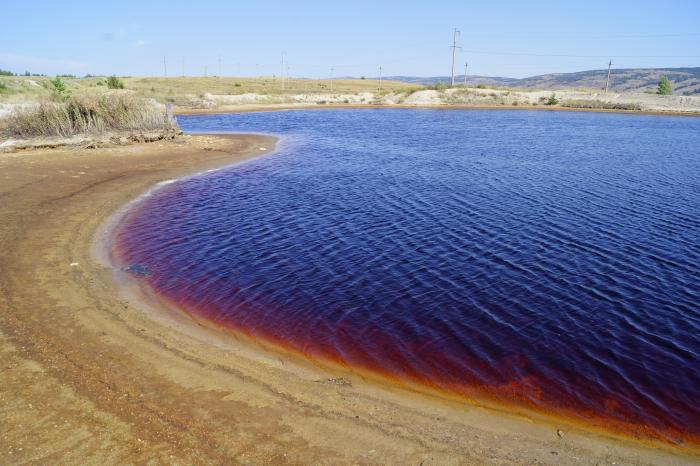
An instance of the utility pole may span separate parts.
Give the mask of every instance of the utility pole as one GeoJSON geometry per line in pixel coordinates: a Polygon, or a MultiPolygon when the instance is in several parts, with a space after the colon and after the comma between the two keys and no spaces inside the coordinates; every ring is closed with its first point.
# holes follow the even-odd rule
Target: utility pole
{"type": "Polygon", "coordinates": [[[164,77],[167,77],[167,71],[166,58],[164,55],[163,59],[164,75],[164,77]]]}
{"type": "Polygon", "coordinates": [[[455,28],[454,30],[453,37],[453,45],[451,46],[452,50],[452,59],[451,82],[451,86],[453,87],[455,83],[455,61],[456,49],[458,48],[462,48],[457,46],[457,38],[460,33],[460,31],[455,28]]]}
{"type": "Polygon", "coordinates": [[[379,69],[379,92],[381,92],[382,88],[382,67],[380,64],[379,69]]]}
{"type": "Polygon", "coordinates": [[[608,70],[606,84],[605,90],[605,94],[609,93],[608,92],[610,80],[611,70],[612,61],[609,61],[609,65],[608,70]]]}
{"type": "Polygon", "coordinates": [[[281,89],[285,91],[285,63],[286,53],[284,52],[282,53],[281,66],[281,77],[280,75],[281,81],[281,89]]]}
{"type": "Polygon", "coordinates": [[[467,73],[468,63],[465,63],[464,80],[464,86],[466,89],[467,85],[467,73]]]}

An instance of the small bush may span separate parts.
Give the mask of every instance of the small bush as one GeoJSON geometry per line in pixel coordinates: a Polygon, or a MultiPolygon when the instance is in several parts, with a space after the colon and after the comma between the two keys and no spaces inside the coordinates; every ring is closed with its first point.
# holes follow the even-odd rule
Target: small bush
{"type": "Polygon", "coordinates": [[[19,138],[44,137],[56,136],[67,137],[79,134],[96,134],[108,132],[123,131],[166,130],[173,129],[164,112],[146,101],[126,95],[104,95],[99,97],[69,97],[66,101],[58,103],[45,102],[33,107],[15,110],[12,114],[0,120],[0,136],[19,138]]]}
{"type": "Polygon", "coordinates": [[[51,80],[50,83],[52,87],[51,89],[53,94],[54,99],[60,101],[67,100],[70,95],[70,91],[66,87],[63,81],[58,76],[54,78],[56,79],[51,80]]]}
{"type": "Polygon", "coordinates": [[[428,87],[428,89],[439,91],[443,91],[447,89],[448,87],[446,84],[440,81],[438,81],[433,85],[428,87]]]}
{"type": "Polygon", "coordinates": [[[671,95],[672,91],[672,87],[670,82],[667,76],[662,76],[660,81],[658,85],[657,94],[662,95],[671,95]]]}
{"type": "Polygon", "coordinates": [[[476,87],[479,89],[487,89],[487,86],[484,84],[478,84],[476,87]]]}
{"type": "Polygon", "coordinates": [[[116,76],[112,75],[107,78],[107,87],[110,89],[124,89],[124,85],[122,81],[118,78],[116,76]]]}
{"type": "Polygon", "coordinates": [[[0,92],[7,90],[8,88],[6,84],[0,81],[0,92]]]}
{"type": "Polygon", "coordinates": [[[552,93],[550,97],[546,100],[545,105],[554,106],[552,105],[556,105],[560,102],[559,101],[556,97],[556,93],[552,93]]]}

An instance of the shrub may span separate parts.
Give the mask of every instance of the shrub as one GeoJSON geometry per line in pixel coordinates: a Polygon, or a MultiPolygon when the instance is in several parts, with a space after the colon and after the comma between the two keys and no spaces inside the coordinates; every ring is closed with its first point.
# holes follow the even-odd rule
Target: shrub
{"type": "Polygon", "coordinates": [[[478,84],[476,87],[479,89],[487,89],[487,86],[484,84],[478,84]]]}
{"type": "Polygon", "coordinates": [[[6,84],[0,81],[0,93],[1,93],[7,90],[8,88],[6,84]]]}
{"type": "Polygon", "coordinates": [[[62,100],[67,100],[70,95],[70,91],[66,87],[64,83],[60,78],[61,77],[56,76],[55,79],[51,80],[50,83],[52,87],[53,97],[57,100],[61,101],[62,100]]]}
{"type": "Polygon", "coordinates": [[[430,89],[438,91],[442,91],[446,89],[447,89],[448,86],[444,83],[440,81],[438,81],[433,85],[428,87],[428,89],[430,89]]]}
{"type": "Polygon", "coordinates": [[[97,97],[69,97],[64,103],[45,102],[33,107],[18,109],[0,121],[0,135],[15,138],[25,138],[47,136],[56,136],[67,137],[78,134],[96,134],[115,131],[154,130],[164,130],[173,129],[164,112],[145,100],[126,95],[104,95],[97,97]]]}
{"type": "Polygon", "coordinates": [[[124,89],[124,85],[122,81],[118,78],[116,76],[112,75],[107,78],[107,87],[110,89],[124,89]]]}
{"type": "Polygon", "coordinates": [[[556,93],[552,93],[550,97],[546,100],[545,105],[550,105],[548,106],[556,105],[560,102],[559,101],[556,97],[556,93]]]}
{"type": "Polygon", "coordinates": [[[0,69],[0,76],[12,76],[16,75],[12,72],[7,70],[0,69]]]}
{"type": "Polygon", "coordinates": [[[668,76],[662,76],[658,85],[657,94],[662,95],[671,95],[672,91],[672,87],[670,82],[667,77],[668,76]]]}

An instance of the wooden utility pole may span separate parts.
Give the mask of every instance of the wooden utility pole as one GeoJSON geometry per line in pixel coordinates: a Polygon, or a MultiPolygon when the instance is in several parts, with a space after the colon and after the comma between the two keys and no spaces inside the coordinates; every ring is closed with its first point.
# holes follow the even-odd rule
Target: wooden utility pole
{"type": "Polygon", "coordinates": [[[451,81],[451,86],[454,86],[455,82],[455,61],[456,49],[461,47],[457,47],[457,38],[460,33],[460,31],[455,28],[454,30],[453,37],[453,45],[451,46],[452,50],[452,58],[451,81]]]}
{"type": "Polygon", "coordinates": [[[609,93],[608,92],[610,80],[611,70],[612,61],[609,61],[609,65],[608,70],[606,83],[605,90],[605,94],[609,93]]]}
{"type": "Polygon", "coordinates": [[[468,63],[465,63],[464,80],[464,86],[466,89],[467,85],[467,73],[468,63]]]}
{"type": "Polygon", "coordinates": [[[285,69],[286,53],[284,52],[282,53],[281,68],[281,86],[282,90],[285,90],[285,77],[284,72],[285,74],[285,69]]]}

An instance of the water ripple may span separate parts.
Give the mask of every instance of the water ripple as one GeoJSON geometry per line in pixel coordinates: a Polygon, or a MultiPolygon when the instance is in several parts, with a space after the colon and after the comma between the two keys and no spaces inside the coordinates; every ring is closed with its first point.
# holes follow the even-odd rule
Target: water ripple
{"type": "Polygon", "coordinates": [[[194,313],[261,338],[271,339],[310,357],[383,374],[470,397],[479,396],[507,404],[563,413],[600,426],[673,441],[696,442],[700,435],[700,153],[700,119],[545,112],[348,110],[181,117],[184,130],[268,132],[288,135],[281,151],[250,163],[164,186],[129,215],[118,231],[115,252],[125,268],[136,263],[150,272],[142,278],[158,293],[194,313]]]}

